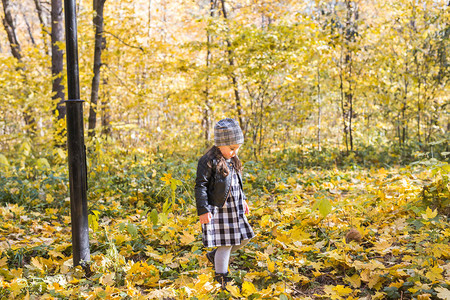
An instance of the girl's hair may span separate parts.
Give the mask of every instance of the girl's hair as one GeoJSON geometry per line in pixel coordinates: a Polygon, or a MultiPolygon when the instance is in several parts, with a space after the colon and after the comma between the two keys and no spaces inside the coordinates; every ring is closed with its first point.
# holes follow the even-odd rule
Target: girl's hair
{"type": "MultiPolygon", "coordinates": [[[[206,155],[207,155],[211,158],[216,158],[217,160],[217,164],[216,171],[218,172],[225,177],[229,175],[230,171],[227,164],[225,159],[220,150],[217,146],[213,146],[207,151],[206,155]]],[[[243,167],[241,162],[237,156],[235,156],[231,158],[233,166],[238,172],[242,172],[243,167]]]]}

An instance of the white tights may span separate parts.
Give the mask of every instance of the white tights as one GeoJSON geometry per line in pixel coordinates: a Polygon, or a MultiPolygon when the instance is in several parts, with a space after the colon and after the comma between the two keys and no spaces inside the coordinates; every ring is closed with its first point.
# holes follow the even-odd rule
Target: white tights
{"type": "Polygon", "coordinates": [[[228,272],[228,269],[229,261],[231,253],[241,248],[246,245],[249,241],[249,239],[242,240],[242,241],[240,245],[230,246],[221,246],[217,248],[215,255],[215,272],[217,273],[224,274],[228,272]]]}

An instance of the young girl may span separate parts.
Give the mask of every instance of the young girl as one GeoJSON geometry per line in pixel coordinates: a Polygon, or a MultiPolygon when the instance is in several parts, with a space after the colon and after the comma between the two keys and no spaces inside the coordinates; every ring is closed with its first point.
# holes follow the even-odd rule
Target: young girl
{"type": "Polygon", "coordinates": [[[242,174],[242,164],[237,155],[239,148],[244,141],[243,132],[235,120],[229,118],[218,121],[214,128],[214,140],[215,144],[198,162],[195,192],[197,210],[202,228],[202,239],[205,247],[217,247],[206,255],[209,261],[215,266],[215,278],[221,285],[224,290],[226,285],[231,280],[228,276],[228,266],[231,253],[243,247],[255,235],[245,215],[249,213],[249,208],[243,191],[242,174]]]}

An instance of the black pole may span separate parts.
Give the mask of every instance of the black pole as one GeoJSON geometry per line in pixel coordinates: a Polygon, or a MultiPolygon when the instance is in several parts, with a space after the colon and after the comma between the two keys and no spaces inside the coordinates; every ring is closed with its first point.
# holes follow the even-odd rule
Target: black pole
{"type": "Polygon", "coordinates": [[[75,266],[79,265],[86,266],[84,263],[90,261],[89,238],[89,233],[87,209],[87,181],[86,156],[84,140],[83,115],[83,100],[80,100],[77,33],[76,6],[76,0],[64,0],[66,35],[67,80],[68,84],[68,100],[66,101],[67,115],[67,140],[69,172],[70,192],[72,235],[73,261],[75,266]]]}

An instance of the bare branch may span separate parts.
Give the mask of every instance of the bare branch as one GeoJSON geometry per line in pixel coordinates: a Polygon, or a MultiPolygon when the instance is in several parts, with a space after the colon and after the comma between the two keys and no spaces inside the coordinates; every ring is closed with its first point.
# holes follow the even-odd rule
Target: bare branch
{"type": "Polygon", "coordinates": [[[104,31],[102,32],[108,34],[112,36],[122,43],[123,44],[131,48],[137,49],[143,51],[141,52],[146,53],[146,51],[142,48],[144,47],[131,45],[127,43],[120,38],[116,35],[112,33],[107,31],[104,31]]]}

